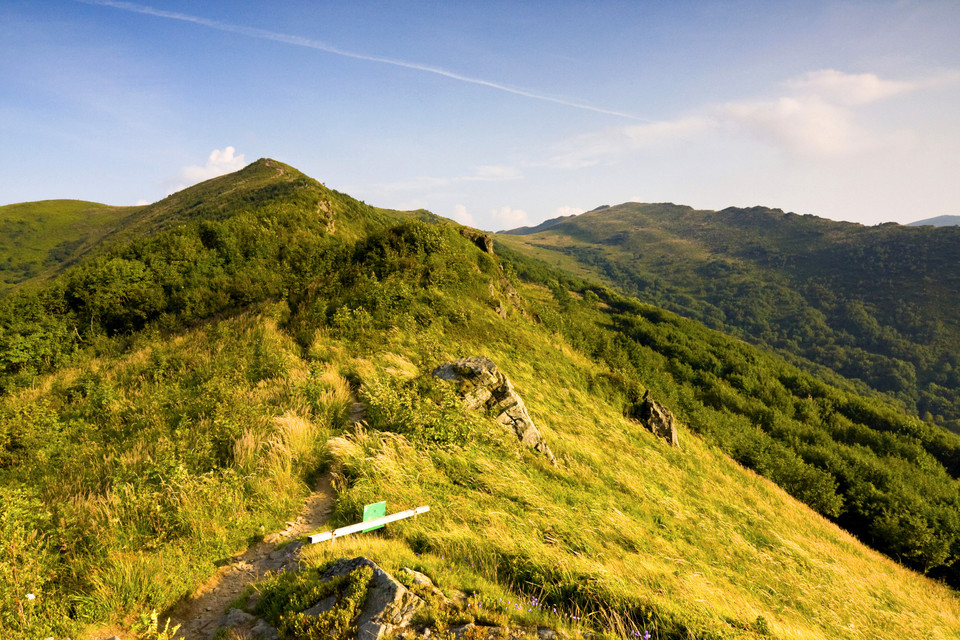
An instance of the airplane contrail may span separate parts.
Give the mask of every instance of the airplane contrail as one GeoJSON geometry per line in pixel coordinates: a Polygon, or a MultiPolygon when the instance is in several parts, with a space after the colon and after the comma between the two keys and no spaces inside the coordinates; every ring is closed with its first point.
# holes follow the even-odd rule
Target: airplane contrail
{"type": "Polygon", "coordinates": [[[313,49],[344,57],[390,65],[433,74],[463,82],[478,85],[529,98],[593,112],[635,120],[647,120],[636,115],[545,95],[477,78],[466,76],[437,67],[413,62],[352,52],[315,40],[299,36],[274,32],[258,28],[226,23],[197,16],[164,10],[134,3],[115,0],[77,0],[86,4],[104,6],[130,12],[196,24],[221,31],[313,49]]]}

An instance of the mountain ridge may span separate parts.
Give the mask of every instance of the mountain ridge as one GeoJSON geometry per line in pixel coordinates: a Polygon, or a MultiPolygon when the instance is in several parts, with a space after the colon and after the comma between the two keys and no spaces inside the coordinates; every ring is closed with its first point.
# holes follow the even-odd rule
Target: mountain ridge
{"type": "Polygon", "coordinates": [[[960,225],[960,216],[954,215],[943,215],[940,216],[908,223],[908,226],[955,226],[960,225]]]}
{"type": "MultiPolygon", "coordinates": [[[[629,293],[719,328],[825,366],[897,397],[914,411],[958,428],[956,381],[951,378],[954,348],[960,343],[960,327],[949,309],[959,303],[960,275],[955,263],[960,257],[960,231],[884,224],[872,227],[788,213],[763,207],[705,212],[675,205],[626,203],[595,214],[588,213],[556,223],[548,229],[520,237],[519,242],[545,258],[592,275],[629,293]]],[[[504,243],[518,242],[500,234],[504,243]]]]}
{"type": "Polygon", "coordinates": [[[170,606],[216,571],[216,565],[288,520],[319,473],[331,472],[336,495],[330,526],[354,523],[369,503],[388,500],[390,511],[430,503],[431,514],[304,554],[308,572],[346,552],[371,557],[390,572],[406,565],[432,576],[444,590],[474,593],[476,607],[436,611],[423,622],[437,633],[466,622],[513,628],[557,627],[574,636],[721,638],[911,636],[950,638],[960,626],[960,597],[918,572],[957,581],[960,439],[840,380],[815,377],[767,351],[500,245],[490,254],[458,225],[428,213],[378,210],[262,159],[251,168],[171,198],[50,279],[32,282],[0,300],[0,501],[5,518],[0,525],[0,582],[18,585],[0,593],[0,630],[7,637],[81,636],[86,623],[129,624],[139,614],[170,606]],[[470,411],[431,371],[444,362],[482,353],[508,376],[558,461],[555,467],[496,425],[491,415],[470,411]],[[635,419],[638,403],[648,392],[679,418],[680,450],[659,441],[635,419]],[[364,425],[348,424],[355,401],[367,408],[364,425]],[[860,539],[916,569],[916,573],[860,543],[860,539]]]}

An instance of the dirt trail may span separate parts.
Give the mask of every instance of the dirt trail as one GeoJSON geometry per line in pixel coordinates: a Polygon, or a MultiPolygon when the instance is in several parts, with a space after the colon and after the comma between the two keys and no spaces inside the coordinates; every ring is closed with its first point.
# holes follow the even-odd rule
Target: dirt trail
{"type": "Polygon", "coordinates": [[[263,577],[267,572],[278,569],[288,561],[286,549],[277,549],[285,542],[315,530],[327,522],[333,505],[334,495],[330,475],[326,474],[319,481],[313,493],[308,497],[298,518],[287,523],[287,528],[280,532],[266,536],[263,541],[251,547],[222,567],[188,599],[180,603],[167,613],[171,619],[171,625],[180,624],[180,629],[176,637],[191,640],[210,640],[216,631],[228,605],[239,596],[247,585],[263,577]]]}

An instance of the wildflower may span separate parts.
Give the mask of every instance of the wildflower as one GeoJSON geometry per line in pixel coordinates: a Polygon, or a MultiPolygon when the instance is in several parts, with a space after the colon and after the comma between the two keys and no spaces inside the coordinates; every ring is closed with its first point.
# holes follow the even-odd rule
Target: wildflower
{"type": "Polygon", "coordinates": [[[26,599],[29,600],[34,600],[36,596],[32,593],[28,593],[27,595],[26,593],[26,599]]]}
{"type": "Polygon", "coordinates": [[[651,636],[648,630],[645,630],[643,637],[643,640],[649,640],[651,636]]]}

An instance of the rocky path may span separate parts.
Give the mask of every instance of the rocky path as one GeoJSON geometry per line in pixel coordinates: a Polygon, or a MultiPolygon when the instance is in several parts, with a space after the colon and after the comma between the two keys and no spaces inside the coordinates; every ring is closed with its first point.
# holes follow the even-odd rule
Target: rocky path
{"type": "Polygon", "coordinates": [[[295,555],[301,545],[295,543],[280,548],[286,542],[315,530],[327,522],[333,503],[334,495],[330,475],[326,474],[320,479],[313,493],[308,497],[298,518],[288,523],[283,531],[266,536],[263,541],[249,548],[241,554],[233,558],[205,583],[196,590],[190,598],[178,604],[162,618],[170,617],[172,627],[176,624],[182,625],[176,637],[188,640],[210,640],[217,630],[227,608],[243,591],[247,585],[262,578],[269,571],[274,571],[288,563],[291,554],[295,555]]]}

